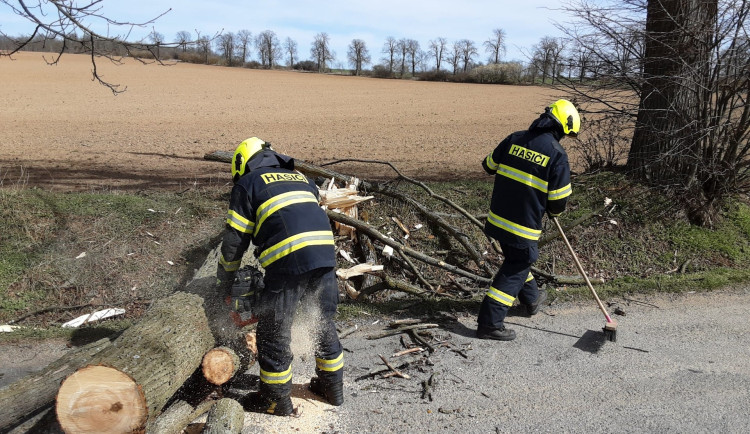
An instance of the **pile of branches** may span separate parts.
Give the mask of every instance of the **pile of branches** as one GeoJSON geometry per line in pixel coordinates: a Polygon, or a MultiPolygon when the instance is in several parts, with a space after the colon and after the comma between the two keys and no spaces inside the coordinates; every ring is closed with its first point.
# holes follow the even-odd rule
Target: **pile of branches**
{"type": "MultiPolygon", "coordinates": [[[[333,188],[353,190],[365,199],[378,198],[378,203],[395,201],[412,209],[421,222],[408,228],[397,216],[391,215],[390,220],[398,227],[399,235],[393,236],[382,230],[383,225],[358,217],[357,212],[351,212],[352,206],[338,208],[337,204],[328,204],[326,213],[339,229],[336,239],[337,252],[353,265],[349,268],[340,267],[338,274],[344,282],[347,294],[354,299],[363,299],[385,290],[399,291],[422,298],[445,298],[458,299],[471,298],[485,291],[502,262],[502,251],[495,241],[481,235],[484,226],[481,216],[474,216],[454,201],[437,193],[424,183],[405,175],[392,164],[384,161],[349,159],[328,164],[347,162],[387,165],[395,172],[396,178],[386,181],[368,181],[295,159],[295,168],[307,176],[317,180],[322,192],[329,191],[333,188]],[[450,247],[429,252],[423,250],[413,241],[416,237],[438,241],[438,245],[450,247]],[[406,193],[398,187],[406,183],[416,186],[425,194],[417,197],[406,193]],[[445,208],[439,211],[431,204],[437,201],[445,208]],[[466,234],[473,229],[479,236],[473,238],[466,234]],[[415,236],[414,228],[419,230],[419,235],[415,236]],[[477,243],[476,238],[482,239],[484,243],[477,243]],[[430,199],[430,205],[425,204],[425,199],[430,199]]],[[[581,277],[558,275],[532,266],[532,272],[539,283],[581,285],[585,283],[581,277]]],[[[231,153],[218,151],[205,155],[206,159],[231,163],[231,153]]],[[[584,216],[566,225],[568,229],[596,215],[601,209],[584,216]]],[[[558,233],[551,233],[541,239],[539,244],[543,245],[556,237],[558,233]]],[[[356,203],[358,199],[352,199],[348,204],[356,203]]]]}

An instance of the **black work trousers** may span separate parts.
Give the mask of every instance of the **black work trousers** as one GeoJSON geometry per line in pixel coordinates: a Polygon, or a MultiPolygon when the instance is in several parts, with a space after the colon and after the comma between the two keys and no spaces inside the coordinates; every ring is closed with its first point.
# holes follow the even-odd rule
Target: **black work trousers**
{"type": "Polygon", "coordinates": [[[494,277],[490,287],[481,304],[478,316],[478,325],[482,328],[496,329],[501,328],[508,311],[517,298],[520,304],[529,305],[537,300],[539,293],[536,282],[530,272],[530,267],[538,258],[538,247],[535,243],[525,247],[516,246],[500,243],[505,258],[500,268],[494,277]]]}
{"type": "Polygon", "coordinates": [[[333,319],[338,302],[338,289],[334,268],[321,268],[299,275],[266,275],[264,280],[265,288],[260,296],[257,333],[258,360],[261,380],[260,392],[272,399],[279,399],[290,395],[292,386],[291,366],[293,355],[290,347],[292,326],[297,308],[314,313],[316,320],[314,325],[316,362],[316,373],[326,381],[343,381],[343,368],[342,349],[333,319]]]}

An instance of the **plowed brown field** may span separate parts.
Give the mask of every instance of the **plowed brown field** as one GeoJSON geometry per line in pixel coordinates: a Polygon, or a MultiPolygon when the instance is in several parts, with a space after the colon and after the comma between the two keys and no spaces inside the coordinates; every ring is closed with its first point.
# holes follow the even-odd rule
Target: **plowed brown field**
{"type": "MultiPolygon", "coordinates": [[[[204,154],[216,150],[232,150],[241,140],[254,135],[271,142],[278,151],[318,164],[346,158],[388,160],[405,173],[425,180],[475,177],[481,174],[480,160],[509,132],[527,127],[543,108],[558,96],[553,90],[531,87],[480,85],[392,80],[183,64],[169,66],[143,65],[129,58],[120,66],[101,59],[97,68],[107,81],[128,86],[126,92],[115,97],[108,89],[91,80],[91,59],[83,55],[64,55],[58,65],[48,66],[40,53],[21,53],[0,60],[0,174],[2,185],[36,185],[57,190],[106,189],[176,189],[229,180],[227,165],[203,160],[204,154]]],[[[333,169],[367,178],[381,178],[394,176],[385,165],[339,165],[333,169]]]]}

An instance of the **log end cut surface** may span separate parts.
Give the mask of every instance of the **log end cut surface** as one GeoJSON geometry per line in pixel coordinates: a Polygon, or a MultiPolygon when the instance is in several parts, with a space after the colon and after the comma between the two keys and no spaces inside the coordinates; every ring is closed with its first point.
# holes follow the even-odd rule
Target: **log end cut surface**
{"type": "Polygon", "coordinates": [[[136,383],[127,375],[113,368],[102,366],[88,366],[70,375],[62,384],[57,396],[56,410],[59,422],[64,431],[68,433],[126,433],[137,431],[144,426],[147,416],[147,407],[144,395],[136,383]]]}
{"type": "Polygon", "coordinates": [[[202,363],[202,370],[205,378],[211,383],[217,385],[222,385],[230,380],[237,370],[238,366],[238,358],[229,350],[221,348],[216,348],[209,351],[204,357],[202,363]]]}

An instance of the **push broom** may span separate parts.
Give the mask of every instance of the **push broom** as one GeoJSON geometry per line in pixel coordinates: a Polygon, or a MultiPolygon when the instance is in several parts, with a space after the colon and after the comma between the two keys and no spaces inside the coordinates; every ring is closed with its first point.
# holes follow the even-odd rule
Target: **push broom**
{"type": "Polygon", "coordinates": [[[563,240],[571,254],[574,261],[581,275],[584,279],[599,307],[605,317],[606,321],[603,331],[607,340],[614,342],[616,341],[617,324],[616,320],[612,319],[597,294],[594,288],[586,274],[577,256],[563,231],[561,225],[556,217],[551,217],[556,226],[563,240]]]}

